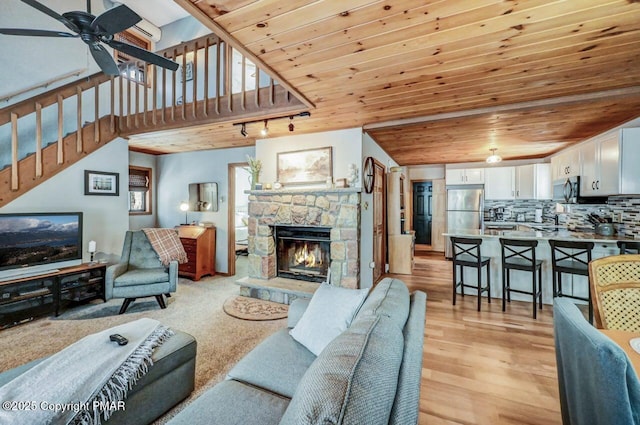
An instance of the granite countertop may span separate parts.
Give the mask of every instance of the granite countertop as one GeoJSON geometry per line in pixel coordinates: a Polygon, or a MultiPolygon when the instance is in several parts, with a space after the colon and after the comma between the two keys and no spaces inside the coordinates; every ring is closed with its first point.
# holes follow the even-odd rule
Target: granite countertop
{"type": "Polygon", "coordinates": [[[519,230],[471,229],[464,229],[443,234],[447,236],[472,237],[501,238],[499,237],[518,239],[534,239],[547,240],[551,239],[572,241],[571,240],[583,241],[604,242],[614,243],[621,240],[633,241],[633,238],[620,235],[604,236],[594,233],[574,231],[561,228],[558,230],[535,230],[523,231],[519,230]]]}

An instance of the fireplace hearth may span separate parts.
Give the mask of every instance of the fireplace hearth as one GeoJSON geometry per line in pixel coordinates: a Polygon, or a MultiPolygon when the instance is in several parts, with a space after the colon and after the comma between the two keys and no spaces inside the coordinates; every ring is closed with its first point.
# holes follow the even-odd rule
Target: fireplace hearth
{"type": "Polygon", "coordinates": [[[330,235],[331,229],[326,227],[304,226],[274,226],[274,234],[276,246],[276,266],[277,276],[320,283],[326,281],[331,261],[330,249],[331,245],[330,235]]]}

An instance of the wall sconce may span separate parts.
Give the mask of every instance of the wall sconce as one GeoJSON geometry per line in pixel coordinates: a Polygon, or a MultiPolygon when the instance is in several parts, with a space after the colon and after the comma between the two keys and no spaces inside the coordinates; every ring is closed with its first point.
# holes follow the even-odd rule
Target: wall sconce
{"type": "Polygon", "coordinates": [[[179,206],[180,210],[184,212],[185,214],[185,223],[183,224],[187,225],[188,223],[187,216],[189,208],[189,203],[185,201],[182,201],[179,206]]]}
{"type": "Polygon", "coordinates": [[[488,157],[486,158],[486,162],[491,164],[501,162],[502,160],[502,158],[494,152],[498,149],[497,148],[493,148],[489,150],[493,153],[488,157]]]}

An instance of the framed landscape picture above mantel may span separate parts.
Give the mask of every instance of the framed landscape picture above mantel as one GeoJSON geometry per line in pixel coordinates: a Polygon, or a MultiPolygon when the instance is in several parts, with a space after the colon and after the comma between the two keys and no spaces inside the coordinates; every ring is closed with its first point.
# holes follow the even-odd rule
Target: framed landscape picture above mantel
{"type": "Polygon", "coordinates": [[[333,178],[332,171],[332,147],[325,147],[297,151],[283,152],[277,153],[277,181],[283,185],[312,184],[320,183],[325,184],[328,178],[333,178]]]}
{"type": "Polygon", "coordinates": [[[85,195],[119,196],[119,173],[102,172],[98,171],[85,170],[85,195]]]}

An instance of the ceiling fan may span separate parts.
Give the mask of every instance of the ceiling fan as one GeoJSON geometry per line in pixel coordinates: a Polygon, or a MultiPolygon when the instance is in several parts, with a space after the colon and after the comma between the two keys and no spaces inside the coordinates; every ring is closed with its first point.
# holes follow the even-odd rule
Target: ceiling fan
{"type": "Polygon", "coordinates": [[[30,29],[0,28],[0,34],[24,36],[79,38],[87,44],[94,59],[105,74],[112,75],[120,75],[120,70],[112,56],[102,43],[131,56],[135,57],[149,63],[171,70],[176,71],[179,65],[173,61],[146,50],[114,39],[113,35],[131,27],[143,19],[124,4],[108,10],[96,17],[91,14],[90,0],[87,0],[87,12],[79,11],[66,12],[61,15],[52,10],[35,0],[21,0],[21,1],[59,21],[75,34],[66,32],[30,29]]]}

